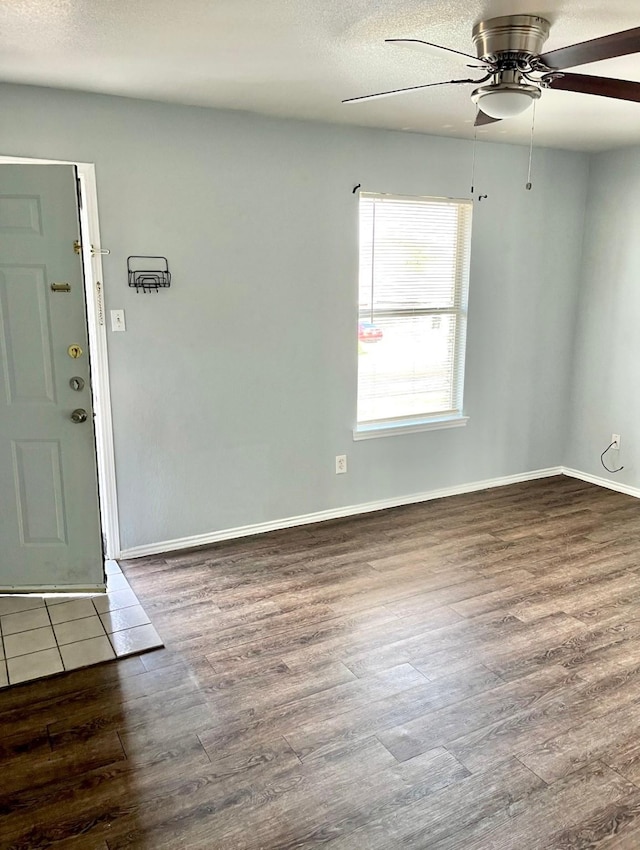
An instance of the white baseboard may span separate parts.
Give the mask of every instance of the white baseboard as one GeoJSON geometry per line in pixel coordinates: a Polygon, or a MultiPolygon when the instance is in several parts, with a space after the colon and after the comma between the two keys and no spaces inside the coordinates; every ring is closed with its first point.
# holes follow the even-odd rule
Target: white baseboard
{"type": "Polygon", "coordinates": [[[640,498],[640,488],[634,487],[612,479],[607,479],[577,470],[570,468],[563,467],[561,471],[564,475],[582,480],[582,481],[593,484],[618,492],[638,498],[640,498]]]}
{"type": "Polygon", "coordinates": [[[122,559],[131,559],[204,546],[217,542],[265,533],[271,531],[383,510],[389,508],[416,503],[539,479],[563,474],[563,467],[556,467],[468,483],[411,495],[353,505],[251,525],[227,529],[219,531],[129,548],[122,551],[118,557],[122,559]]]}
{"type": "Polygon", "coordinates": [[[76,595],[85,594],[105,594],[105,585],[0,585],[0,594],[18,594],[20,595],[33,594],[41,595],[46,594],[72,594],[76,595]]]}

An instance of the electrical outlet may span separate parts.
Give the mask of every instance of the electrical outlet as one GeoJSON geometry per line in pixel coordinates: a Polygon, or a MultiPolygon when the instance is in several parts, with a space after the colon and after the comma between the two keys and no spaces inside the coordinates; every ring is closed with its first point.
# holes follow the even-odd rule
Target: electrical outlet
{"type": "Polygon", "coordinates": [[[620,435],[618,434],[612,434],[611,437],[612,449],[615,450],[619,450],[620,448],[620,435]]]}
{"type": "Polygon", "coordinates": [[[338,455],[335,459],[335,470],[336,474],[343,474],[347,472],[347,455],[338,455]]]}

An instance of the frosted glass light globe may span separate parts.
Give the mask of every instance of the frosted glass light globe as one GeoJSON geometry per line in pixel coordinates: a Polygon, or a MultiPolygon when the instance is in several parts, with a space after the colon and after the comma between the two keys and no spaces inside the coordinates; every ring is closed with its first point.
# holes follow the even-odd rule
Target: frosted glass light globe
{"type": "Polygon", "coordinates": [[[478,105],[482,112],[490,117],[498,119],[505,119],[517,116],[529,108],[532,104],[534,99],[529,92],[515,89],[506,89],[482,94],[478,101],[478,105]]]}

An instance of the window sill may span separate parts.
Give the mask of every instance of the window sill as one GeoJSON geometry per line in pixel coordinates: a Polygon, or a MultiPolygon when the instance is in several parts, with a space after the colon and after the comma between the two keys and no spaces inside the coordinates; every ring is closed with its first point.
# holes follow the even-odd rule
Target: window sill
{"type": "Polygon", "coordinates": [[[414,420],[392,425],[377,425],[363,426],[353,430],[353,440],[357,441],[389,436],[402,435],[427,431],[463,427],[467,425],[470,417],[464,416],[448,416],[450,417],[437,418],[426,420],[414,420]]]}

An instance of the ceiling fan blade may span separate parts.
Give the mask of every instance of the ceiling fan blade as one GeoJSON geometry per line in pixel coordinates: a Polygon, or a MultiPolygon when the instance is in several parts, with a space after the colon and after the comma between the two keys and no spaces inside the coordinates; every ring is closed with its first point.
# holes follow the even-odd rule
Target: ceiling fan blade
{"type": "Polygon", "coordinates": [[[409,38],[399,39],[385,39],[386,43],[394,44],[415,49],[422,50],[428,49],[428,52],[433,52],[429,49],[434,48],[446,51],[472,59],[477,62],[480,61],[486,61],[480,59],[476,56],[447,47],[433,43],[418,39],[409,38]]]}
{"type": "Polygon", "coordinates": [[[470,79],[453,80],[427,84],[394,90],[387,91],[368,95],[351,98],[343,100],[342,103],[352,103],[390,96],[423,89],[430,87],[454,84],[472,84],[480,81],[470,79]]]}
{"type": "Polygon", "coordinates": [[[479,108],[474,124],[475,127],[483,126],[494,123],[495,123],[503,119],[495,118],[487,115],[479,108]]]}
{"type": "Polygon", "coordinates": [[[560,77],[549,81],[549,88],[632,101],[640,102],[640,82],[636,82],[588,75],[565,73],[560,77]]]}
{"type": "Polygon", "coordinates": [[[640,27],[623,31],[562,48],[543,54],[539,57],[549,68],[560,70],[598,61],[640,52],[640,27]]]}

